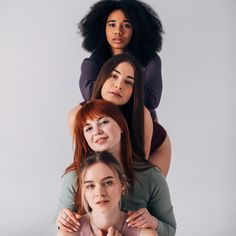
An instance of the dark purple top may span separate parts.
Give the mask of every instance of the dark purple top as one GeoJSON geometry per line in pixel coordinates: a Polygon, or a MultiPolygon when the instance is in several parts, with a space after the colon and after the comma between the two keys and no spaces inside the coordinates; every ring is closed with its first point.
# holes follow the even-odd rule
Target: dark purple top
{"type": "MultiPolygon", "coordinates": [[[[145,105],[150,111],[154,119],[156,118],[156,114],[155,110],[158,106],[160,102],[162,91],[162,86],[161,65],[161,61],[160,57],[156,54],[148,63],[146,67],[143,68],[144,76],[144,93],[145,105]]],[[[81,92],[83,97],[87,102],[91,97],[94,84],[97,78],[97,76],[104,62],[93,53],[89,58],[85,58],[82,63],[81,68],[81,73],[79,83],[81,92]]]]}

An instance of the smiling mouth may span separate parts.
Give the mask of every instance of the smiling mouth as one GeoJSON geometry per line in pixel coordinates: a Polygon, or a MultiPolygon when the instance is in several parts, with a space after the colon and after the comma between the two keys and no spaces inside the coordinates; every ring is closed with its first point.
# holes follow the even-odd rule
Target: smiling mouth
{"type": "Polygon", "coordinates": [[[95,143],[100,144],[104,143],[108,138],[109,137],[104,137],[97,139],[95,142],[95,143]]]}

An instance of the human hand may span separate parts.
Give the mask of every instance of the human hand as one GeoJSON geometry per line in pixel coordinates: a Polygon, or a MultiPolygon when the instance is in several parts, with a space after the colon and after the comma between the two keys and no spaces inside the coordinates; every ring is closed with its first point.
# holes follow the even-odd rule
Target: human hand
{"type": "Polygon", "coordinates": [[[152,216],[146,208],[142,208],[138,210],[134,212],[135,211],[129,211],[128,213],[129,217],[126,219],[126,223],[127,221],[129,227],[146,228],[150,228],[154,230],[156,230],[158,226],[158,220],[153,216],[152,216]]]}
{"type": "Polygon", "coordinates": [[[107,234],[105,234],[102,232],[103,231],[99,229],[98,232],[98,236],[122,236],[118,229],[117,229],[112,226],[108,228],[107,234]]]}
{"type": "Polygon", "coordinates": [[[60,229],[61,230],[69,232],[75,232],[79,230],[79,227],[80,225],[78,220],[81,216],[71,211],[70,209],[66,208],[62,208],[62,209],[59,213],[57,217],[56,222],[57,225],[60,229]]]}

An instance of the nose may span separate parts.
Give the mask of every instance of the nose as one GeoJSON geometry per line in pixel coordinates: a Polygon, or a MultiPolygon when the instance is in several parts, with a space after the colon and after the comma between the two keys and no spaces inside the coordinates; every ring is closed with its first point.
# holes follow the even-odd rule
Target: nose
{"type": "Polygon", "coordinates": [[[100,135],[103,133],[103,132],[100,126],[98,125],[97,124],[94,130],[94,134],[95,136],[100,135]]]}
{"type": "Polygon", "coordinates": [[[102,185],[98,185],[100,186],[97,186],[96,191],[96,197],[105,197],[106,194],[105,193],[104,187],[102,185]]]}
{"type": "Polygon", "coordinates": [[[121,35],[123,32],[123,30],[121,26],[118,26],[116,27],[114,33],[115,31],[115,35],[121,35]]]}
{"type": "Polygon", "coordinates": [[[122,88],[122,81],[116,80],[115,84],[115,88],[119,89],[120,91],[122,88]]]}

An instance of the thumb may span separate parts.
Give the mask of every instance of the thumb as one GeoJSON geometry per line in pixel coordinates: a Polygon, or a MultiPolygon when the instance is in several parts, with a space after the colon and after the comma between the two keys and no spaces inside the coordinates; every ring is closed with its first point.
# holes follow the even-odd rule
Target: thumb
{"type": "Polygon", "coordinates": [[[108,232],[107,236],[112,236],[113,235],[115,230],[113,226],[111,226],[108,228],[108,232]]]}
{"type": "Polygon", "coordinates": [[[81,215],[80,215],[76,213],[75,212],[75,217],[79,220],[81,217],[81,215]]]}
{"type": "Polygon", "coordinates": [[[103,234],[101,230],[99,228],[98,231],[96,232],[98,232],[97,236],[103,236],[103,234]]]}
{"type": "Polygon", "coordinates": [[[132,215],[135,211],[128,211],[128,216],[132,215]]]}

